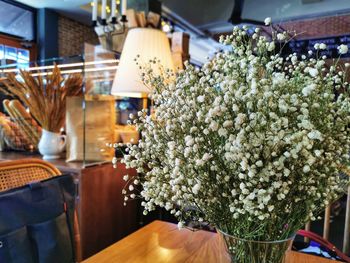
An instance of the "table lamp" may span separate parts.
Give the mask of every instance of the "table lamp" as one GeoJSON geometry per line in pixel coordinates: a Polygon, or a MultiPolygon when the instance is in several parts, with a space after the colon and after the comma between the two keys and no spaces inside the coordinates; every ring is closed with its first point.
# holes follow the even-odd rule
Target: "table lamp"
{"type": "Polygon", "coordinates": [[[135,59],[139,54],[139,61],[141,65],[149,62],[149,60],[156,58],[165,69],[174,69],[169,41],[165,33],[160,30],[148,28],[134,28],[129,31],[125,41],[118,68],[116,72],[112,87],[111,94],[117,96],[139,98],[143,98],[143,107],[147,108],[147,98],[151,90],[143,84],[141,77],[141,71],[136,63],[135,59]]]}

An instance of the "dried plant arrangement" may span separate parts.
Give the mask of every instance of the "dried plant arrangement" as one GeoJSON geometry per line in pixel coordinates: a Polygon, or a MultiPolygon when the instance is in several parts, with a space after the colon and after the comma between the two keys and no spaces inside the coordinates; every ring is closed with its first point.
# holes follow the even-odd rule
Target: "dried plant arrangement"
{"type": "Polygon", "coordinates": [[[1,80],[4,86],[0,87],[0,91],[10,95],[15,96],[26,106],[29,108],[31,114],[37,121],[42,128],[48,131],[58,133],[65,123],[66,105],[66,98],[70,96],[77,96],[81,92],[82,82],[83,82],[81,74],[72,74],[65,78],[61,75],[60,69],[55,65],[52,72],[44,79],[39,73],[37,76],[33,76],[30,72],[23,70],[20,71],[20,76],[23,80],[19,80],[14,73],[8,74],[6,79],[1,80]]]}

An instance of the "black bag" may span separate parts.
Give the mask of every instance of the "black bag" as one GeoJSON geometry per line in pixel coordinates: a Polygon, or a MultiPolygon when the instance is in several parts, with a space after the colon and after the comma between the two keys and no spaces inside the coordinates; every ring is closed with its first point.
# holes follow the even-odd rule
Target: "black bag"
{"type": "Polygon", "coordinates": [[[0,263],[74,263],[73,234],[74,208],[76,187],[75,187],[72,175],[61,175],[44,181],[32,183],[22,187],[0,192],[0,263]]]}

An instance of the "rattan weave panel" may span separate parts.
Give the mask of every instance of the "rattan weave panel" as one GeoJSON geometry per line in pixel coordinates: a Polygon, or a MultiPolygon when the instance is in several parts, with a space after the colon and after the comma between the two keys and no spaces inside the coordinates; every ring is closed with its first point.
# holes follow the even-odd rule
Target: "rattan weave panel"
{"type": "Polygon", "coordinates": [[[0,191],[3,191],[25,185],[31,182],[44,180],[60,174],[60,172],[52,165],[41,160],[33,159],[28,159],[22,160],[0,162],[0,191]]]}

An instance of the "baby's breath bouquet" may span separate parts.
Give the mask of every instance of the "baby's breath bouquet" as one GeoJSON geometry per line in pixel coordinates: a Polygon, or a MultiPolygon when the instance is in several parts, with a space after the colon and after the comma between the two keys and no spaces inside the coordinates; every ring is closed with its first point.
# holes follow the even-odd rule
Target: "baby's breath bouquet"
{"type": "MultiPolygon", "coordinates": [[[[314,220],[322,209],[338,198],[347,179],[340,176],[342,167],[348,162],[350,139],[349,133],[350,115],[349,85],[346,81],[348,65],[342,66],[335,60],[328,60],[319,53],[328,47],[322,43],[318,44],[306,55],[293,54],[282,56],[283,45],[293,37],[289,32],[277,33],[272,30],[272,39],[264,36],[258,28],[234,27],[232,35],[221,38],[221,43],[233,46],[231,51],[219,53],[200,69],[187,64],[186,69],[178,73],[172,83],[164,81],[171,72],[158,76],[148,66],[143,75],[145,83],[155,89],[150,98],[154,101],[155,115],[150,117],[144,110],[133,120],[142,135],[138,145],[129,145],[123,160],[128,167],[137,169],[139,176],[135,178],[126,178],[128,191],[124,190],[125,200],[139,196],[143,198],[144,213],[154,210],[156,206],[162,207],[179,218],[179,227],[189,220],[210,223],[219,230],[240,240],[267,241],[290,239],[308,220],[314,220]]],[[[281,262],[286,247],[275,249],[271,247],[264,252],[257,250],[255,257],[247,257],[249,246],[237,242],[228,246],[236,262],[281,262]]],[[[340,56],[349,50],[343,44],[339,49],[340,56]]]]}

